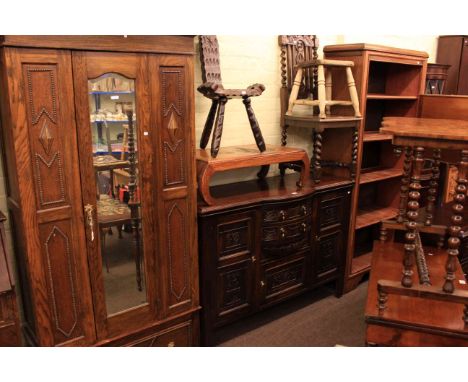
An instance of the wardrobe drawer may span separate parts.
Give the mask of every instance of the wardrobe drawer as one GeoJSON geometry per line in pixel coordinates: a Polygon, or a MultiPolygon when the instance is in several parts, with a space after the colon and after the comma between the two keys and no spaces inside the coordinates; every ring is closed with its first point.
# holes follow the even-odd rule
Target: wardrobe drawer
{"type": "Polygon", "coordinates": [[[126,346],[145,347],[185,347],[192,346],[192,322],[188,321],[172,327],[157,333],[157,334],[140,339],[126,346]]]}
{"type": "Polygon", "coordinates": [[[293,203],[292,202],[275,204],[274,206],[267,206],[263,208],[262,213],[262,217],[263,223],[275,223],[288,221],[292,220],[309,215],[310,215],[311,211],[311,203],[310,199],[308,199],[293,203]]]}

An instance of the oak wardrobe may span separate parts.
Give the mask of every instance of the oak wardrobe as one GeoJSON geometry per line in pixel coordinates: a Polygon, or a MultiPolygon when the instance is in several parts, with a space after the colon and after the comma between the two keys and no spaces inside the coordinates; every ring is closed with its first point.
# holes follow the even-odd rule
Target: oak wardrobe
{"type": "Polygon", "coordinates": [[[185,346],[198,344],[198,291],[194,131],[193,36],[107,37],[79,36],[0,36],[1,108],[4,160],[8,177],[7,191],[24,312],[23,332],[28,344],[42,346],[95,345],[185,346]]]}

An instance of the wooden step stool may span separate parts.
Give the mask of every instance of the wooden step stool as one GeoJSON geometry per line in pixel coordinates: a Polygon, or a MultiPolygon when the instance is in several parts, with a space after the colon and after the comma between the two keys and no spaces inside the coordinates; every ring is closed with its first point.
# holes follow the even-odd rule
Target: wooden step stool
{"type": "MultiPolygon", "coordinates": [[[[319,118],[325,118],[330,111],[330,106],[337,105],[352,106],[354,109],[355,117],[362,117],[359,108],[359,102],[353,75],[351,69],[354,65],[353,61],[330,60],[316,59],[318,60],[306,61],[297,65],[297,71],[290,96],[288,110],[286,115],[291,115],[295,105],[301,105],[318,106],[320,111],[319,118]],[[351,101],[344,101],[332,100],[332,74],[331,70],[326,70],[326,76],[324,67],[343,67],[346,71],[348,87],[351,101]],[[318,100],[308,99],[297,99],[300,87],[302,82],[304,68],[317,67],[318,71],[318,100]]],[[[312,112],[313,115],[313,107],[312,112]]]]}

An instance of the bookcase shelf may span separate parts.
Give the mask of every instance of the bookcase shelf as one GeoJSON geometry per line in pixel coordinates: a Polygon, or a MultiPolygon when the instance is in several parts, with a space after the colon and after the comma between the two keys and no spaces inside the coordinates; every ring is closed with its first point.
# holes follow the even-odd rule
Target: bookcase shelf
{"type": "Polygon", "coordinates": [[[360,186],[361,185],[373,182],[383,181],[384,180],[395,178],[402,176],[403,172],[402,168],[384,168],[382,169],[378,169],[371,171],[366,172],[361,174],[359,182],[360,186]]]}
{"type": "Polygon", "coordinates": [[[398,212],[397,208],[391,207],[368,207],[363,209],[359,209],[357,213],[356,218],[355,229],[357,230],[380,222],[383,220],[390,219],[396,216],[398,212]]]}
{"type": "Polygon", "coordinates": [[[419,98],[416,96],[400,96],[396,95],[376,94],[368,94],[367,97],[367,99],[379,100],[416,100],[419,98]]]}

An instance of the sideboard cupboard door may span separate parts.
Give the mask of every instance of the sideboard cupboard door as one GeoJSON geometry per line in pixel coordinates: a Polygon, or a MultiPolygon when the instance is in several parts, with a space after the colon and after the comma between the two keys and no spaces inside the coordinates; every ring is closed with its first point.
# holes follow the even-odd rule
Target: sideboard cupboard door
{"type": "Polygon", "coordinates": [[[158,132],[153,137],[154,146],[157,150],[157,160],[153,162],[154,186],[154,202],[158,212],[159,244],[159,255],[160,273],[159,284],[161,291],[161,313],[163,317],[172,316],[187,310],[198,308],[198,274],[196,204],[195,141],[194,132],[193,57],[173,55],[149,55],[149,68],[152,100],[151,101],[152,129],[158,132]]]}
{"type": "Polygon", "coordinates": [[[84,232],[77,150],[71,55],[69,51],[4,48],[3,66],[6,73],[3,84],[4,126],[4,142],[6,155],[11,159],[8,165],[9,184],[8,189],[10,214],[14,229],[16,253],[20,270],[28,342],[43,346],[66,345],[87,345],[95,342],[95,334],[84,232]],[[25,265],[29,268],[29,274],[23,269],[25,265]]]}
{"type": "Polygon", "coordinates": [[[150,124],[150,100],[147,55],[92,52],[73,52],[73,62],[81,179],[88,252],[98,340],[103,340],[133,331],[155,321],[158,307],[156,256],[158,247],[155,230],[153,168],[154,162],[152,141],[157,132],[150,124]]]}

